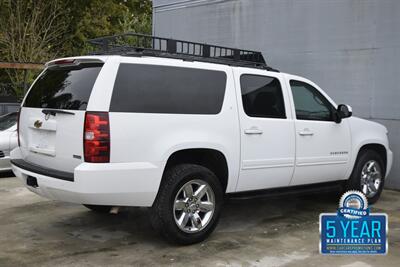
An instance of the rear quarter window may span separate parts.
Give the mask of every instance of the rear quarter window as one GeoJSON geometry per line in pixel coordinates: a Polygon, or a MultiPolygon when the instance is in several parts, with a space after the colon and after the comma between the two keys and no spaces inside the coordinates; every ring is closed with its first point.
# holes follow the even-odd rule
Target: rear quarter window
{"type": "Polygon", "coordinates": [[[73,110],[86,110],[89,98],[94,84],[103,64],[92,64],[81,64],[77,66],[67,67],[53,67],[45,70],[33,85],[26,98],[24,105],[24,107],[60,109],[73,110]]]}
{"type": "Polygon", "coordinates": [[[209,70],[178,67],[153,65],[131,64],[121,63],[119,68],[115,83],[109,111],[116,112],[157,113],[188,114],[218,114],[222,107],[225,92],[226,82],[226,72],[209,70]]]}

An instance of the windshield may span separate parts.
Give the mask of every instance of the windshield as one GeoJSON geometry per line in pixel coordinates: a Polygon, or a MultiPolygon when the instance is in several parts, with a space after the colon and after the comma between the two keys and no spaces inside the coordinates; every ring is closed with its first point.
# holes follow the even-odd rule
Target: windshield
{"type": "Polygon", "coordinates": [[[3,131],[15,125],[17,121],[18,113],[16,112],[12,112],[14,113],[9,113],[5,115],[0,116],[0,131],[3,131]]]}

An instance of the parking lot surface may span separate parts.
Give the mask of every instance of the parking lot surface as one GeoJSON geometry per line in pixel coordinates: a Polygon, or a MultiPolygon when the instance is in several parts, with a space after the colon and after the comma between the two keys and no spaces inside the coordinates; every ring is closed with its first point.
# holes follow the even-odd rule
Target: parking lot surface
{"type": "Polygon", "coordinates": [[[344,266],[348,267],[369,266],[400,266],[400,192],[385,190],[379,202],[372,208],[372,212],[386,212],[389,216],[389,251],[387,256],[325,256],[318,253],[319,237],[318,222],[320,212],[335,212],[338,204],[339,196],[335,194],[327,194],[302,197],[280,198],[257,200],[230,200],[226,204],[218,227],[209,239],[199,244],[181,247],[168,244],[151,229],[146,208],[131,208],[122,210],[118,215],[100,215],[88,210],[83,206],[47,200],[32,193],[23,187],[18,179],[0,177],[0,266],[158,266],[162,265],[183,266],[344,266]]]}

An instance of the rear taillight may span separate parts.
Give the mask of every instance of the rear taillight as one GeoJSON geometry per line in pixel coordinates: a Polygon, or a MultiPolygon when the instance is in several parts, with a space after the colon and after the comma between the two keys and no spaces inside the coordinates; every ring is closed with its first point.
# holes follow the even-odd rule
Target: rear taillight
{"type": "Polygon", "coordinates": [[[85,162],[100,163],[106,163],[110,161],[110,136],[109,117],[108,112],[86,112],[85,118],[84,129],[84,156],[85,162]]]}
{"type": "Polygon", "coordinates": [[[20,120],[21,108],[19,108],[17,119],[17,132],[18,142],[18,146],[20,146],[20,129],[19,131],[20,127],[20,120]]]}

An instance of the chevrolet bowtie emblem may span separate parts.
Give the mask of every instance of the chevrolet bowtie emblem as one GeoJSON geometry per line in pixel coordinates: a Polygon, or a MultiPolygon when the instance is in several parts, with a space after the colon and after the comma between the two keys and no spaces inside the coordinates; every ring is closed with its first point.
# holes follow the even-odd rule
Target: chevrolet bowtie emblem
{"type": "Polygon", "coordinates": [[[34,123],[34,127],[36,128],[40,128],[42,126],[42,122],[40,120],[36,120],[34,123]]]}

